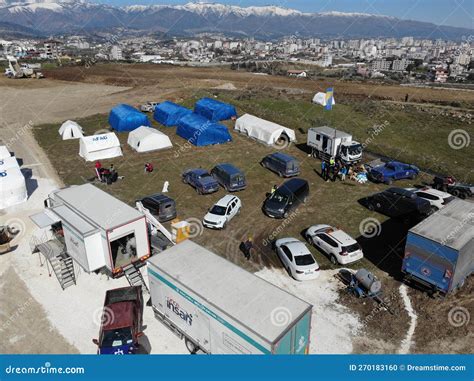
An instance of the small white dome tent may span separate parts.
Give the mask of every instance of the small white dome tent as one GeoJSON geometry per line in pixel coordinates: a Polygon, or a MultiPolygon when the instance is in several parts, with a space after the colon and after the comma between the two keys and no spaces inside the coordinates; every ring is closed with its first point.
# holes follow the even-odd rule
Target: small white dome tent
{"type": "Polygon", "coordinates": [[[290,143],[296,141],[296,136],[294,130],[282,126],[277,124],[254,116],[249,114],[245,114],[236,120],[235,129],[236,130],[268,145],[275,145],[281,137],[285,135],[287,136],[290,143]]]}
{"type": "Polygon", "coordinates": [[[67,121],[63,123],[58,131],[60,135],[61,135],[63,140],[76,139],[83,137],[83,130],[81,126],[76,122],[69,120],[67,120],[67,121]]]}
{"type": "Polygon", "coordinates": [[[15,157],[7,157],[0,160],[0,209],[2,209],[25,202],[28,196],[25,179],[21,171],[18,163],[15,157]]]}
{"type": "Polygon", "coordinates": [[[122,156],[122,151],[120,146],[120,142],[117,136],[113,133],[108,133],[104,134],[82,137],[80,139],[80,148],[79,155],[87,161],[94,161],[122,156]]]}
{"type": "Polygon", "coordinates": [[[146,152],[166,149],[168,148],[172,148],[172,144],[168,136],[160,131],[146,126],[142,126],[130,132],[128,138],[128,143],[132,148],[138,152],[146,152]]]}
{"type": "MultiPolygon", "coordinates": [[[[327,105],[326,98],[326,93],[320,92],[319,92],[314,95],[312,102],[316,104],[321,104],[319,105],[325,106],[327,105]]],[[[334,97],[332,97],[332,105],[333,107],[336,103],[334,97]]]]}

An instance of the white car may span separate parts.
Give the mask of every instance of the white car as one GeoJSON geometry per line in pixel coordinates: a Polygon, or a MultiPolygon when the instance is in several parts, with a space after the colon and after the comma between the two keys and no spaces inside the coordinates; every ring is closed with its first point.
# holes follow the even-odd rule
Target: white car
{"type": "Polygon", "coordinates": [[[407,190],[414,192],[417,196],[422,198],[430,202],[432,210],[430,211],[434,212],[444,207],[456,197],[448,193],[431,188],[426,187],[421,189],[413,188],[407,188],[407,190]]]}
{"type": "Polygon", "coordinates": [[[294,238],[284,238],[276,240],[275,244],[275,249],[283,264],[288,273],[295,279],[300,281],[316,279],[319,275],[320,269],[318,264],[309,250],[304,243],[294,238]]]}
{"type": "Polygon", "coordinates": [[[231,195],[226,195],[215,204],[204,217],[203,221],[203,225],[208,228],[215,229],[224,229],[228,223],[235,215],[239,214],[242,206],[241,201],[238,197],[231,195]]]}
{"type": "Polygon", "coordinates": [[[344,265],[352,263],[363,258],[363,252],[358,242],[342,230],[326,225],[322,224],[312,226],[305,231],[305,236],[309,243],[315,246],[328,256],[330,260],[334,265],[339,264],[344,265]]]}
{"type": "Polygon", "coordinates": [[[141,111],[146,112],[153,112],[155,111],[155,107],[160,103],[158,102],[148,102],[140,106],[141,111]]]}

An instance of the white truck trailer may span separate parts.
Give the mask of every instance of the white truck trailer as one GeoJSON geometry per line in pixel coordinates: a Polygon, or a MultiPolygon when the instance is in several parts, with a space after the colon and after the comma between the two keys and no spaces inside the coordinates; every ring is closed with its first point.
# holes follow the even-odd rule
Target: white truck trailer
{"type": "Polygon", "coordinates": [[[156,318],[184,340],[186,345],[191,354],[200,351],[210,354],[307,354],[309,350],[312,306],[304,301],[275,286],[189,240],[187,240],[168,249],[152,257],[148,262],[148,276],[152,305],[156,318]]]}
{"type": "Polygon", "coordinates": [[[308,131],[307,145],[312,148],[312,155],[321,159],[327,161],[332,157],[341,159],[346,164],[358,163],[362,158],[363,146],[358,142],[353,140],[350,134],[325,126],[322,127],[310,128],[308,131]]]}

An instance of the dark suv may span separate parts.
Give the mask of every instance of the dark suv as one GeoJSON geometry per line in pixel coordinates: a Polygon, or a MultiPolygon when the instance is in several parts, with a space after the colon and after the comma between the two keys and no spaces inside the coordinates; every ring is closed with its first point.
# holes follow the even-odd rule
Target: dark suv
{"type": "Polygon", "coordinates": [[[244,190],[247,186],[245,175],[242,171],[231,164],[226,163],[220,164],[214,167],[211,171],[212,176],[216,179],[219,184],[229,192],[234,192],[244,190]]]}
{"type": "Polygon", "coordinates": [[[165,195],[161,194],[156,194],[154,195],[148,196],[140,200],[143,206],[150,211],[151,214],[157,217],[158,221],[163,222],[169,221],[175,219],[177,215],[176,206],[175,201],[171,198],[165,195]]]}
{"type": "Polygon", "coordinates": [[[305,203],[309,193],[309,185],[306,180],[298,178],[294,178],[287,181],[273,192],[266,200],[263,205],[263,211],[267,216],[275,218],[287,218],[290,212],[298,207],[301,203],[305,203]]]}
{"type": "Polygon", "coordinates": [[[431,208],[430,202],[418,196],[412,191],[401,188],[397,188],[393,187],[379,193],[374,194],[361,200],[361,203],[371,210],[379,212],[390,217],[406,217],[413,216],[424,217],[430,214],[431,208]]]}
{"type": "Polygon", "coordinates": [[[262,166],[276,173],[281,177],[291,177],[299,175],[300,171],[299,163],[297,159],[289,155],[279,152],[270,154],[263,158],[261,162],[262,166]]]}

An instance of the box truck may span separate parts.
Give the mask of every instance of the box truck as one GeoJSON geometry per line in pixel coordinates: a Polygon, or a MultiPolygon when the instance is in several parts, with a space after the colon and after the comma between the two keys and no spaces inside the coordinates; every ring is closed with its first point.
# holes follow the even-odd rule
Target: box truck
{"type": "Polygon", "coordinates": [[[312,149],[312,155],[328,162],[331,157],[338,158],[346,164],[358,163],[362,158],[363,147],[359,142],[352,140],[352,135],[326,126],[308,129],[307,145],[312,149]]]}
{"type": "Polygon", "coordinates": [[[252,274],[191,241],[187,240],[156,255],[148,261],[148,274],[152,305],[156,318],[184,340],[188,350],[192,353],[199,351],[210,354],[307,354],[309,350],[312,306],[304,301],[252,274]]]}
{"type": "Polygon", "coordinates": [[[474,272],[474,204],[460,199],[456,199],[414,227],[408,232],[402,269],[407,281],[416,283],[426,287],[432,293],[446,294],[462,287],[467,277],[474,272]]]}

